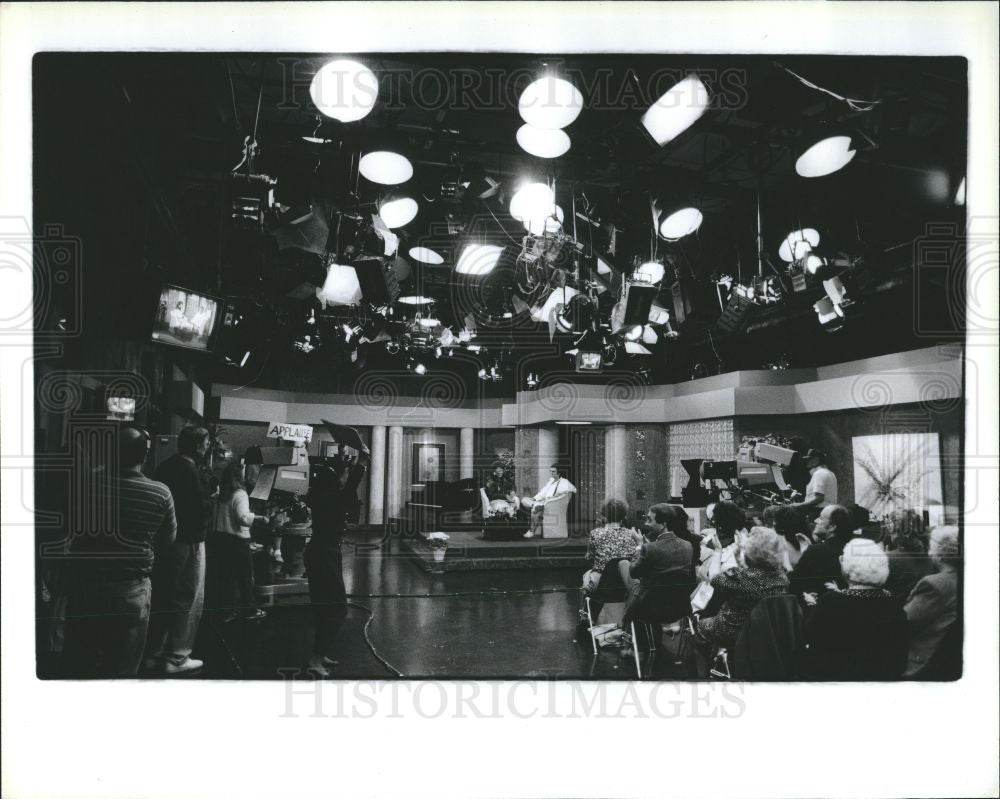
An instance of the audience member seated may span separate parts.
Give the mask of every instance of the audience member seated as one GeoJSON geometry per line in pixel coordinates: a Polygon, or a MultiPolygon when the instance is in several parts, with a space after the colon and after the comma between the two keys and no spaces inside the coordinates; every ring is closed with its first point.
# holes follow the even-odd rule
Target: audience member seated
{"type": "Polygon", "coordinates": [[[709,520],[713,528],[702,531],[702,540],[699,555],[700,565],[697,570],[698,579],[705,581],[709,581],[724,570],[735,566],[737,550],[736,537],[737,533],[746,529],[746,520],[744,512],[735,503],[728,501],[721,501],[710,507],[709,520]]]}
{"type": "Polygon", "coordinates": [[[786,571],[791,572],[793,568],[797,566],[802,556],[813,542],[808,533],[808,525],[805,515],[797,508],[790,506],[773,506],[775,511],[771,515],[774,524],[770,525],[781,537],[784,545],[784,564],[786,571]]]}
{"type": "Polygon", "coordinates": [[[961,562],[958,527],[945,526],[933,529],[930,540],[930,559],[938,572],[921,578],[907,600],[904,608],[909,630],[909,651],[905,677],[919,679],[957,679],[961,671],[961,652],[957,613],[958,579],[957,571],[961,562]],[[951,645],[953,651],[947,651],[946,639],[950,636],[954,639],[951,645]]]}
{"type": "Polygon", "coordinates": [[[696,570],[699,564],[700,548],[702,544],[702,537],[690,531],[690,517],[681,505],[666,505],[666,509],[663,513],[666,528],[682,540],[692,544],[692,557],[689,583],[692,591],[697,583],[696,570]]]}
{"type": "Polygon", "coordinates": [[[712,579],[713,597],[721,600],[721,607],[716,615],[706,618],[695,617],[695,640],[704,649],[711,647],[732,648],[751,611],[761,598],[786,593],[788,589],[788,579],[784,566],[784,543],[775,531],[755,526],[749,533],[740,536],[738,555],[739,565],[725,570],[712,579]]]}
{"type": "Polygon", "coordinates": [[[690,611],[689,599],[691,564],[694,554],[692,544],[680,538],[665,525],[674,515],[670,505],[660,502],[648,510],[643,532],[647,540],[639,548],[632,561],[619,564],[628,592],[623,626],[636,619],[655,621],[673,621],[690,611]]]}
{"type": "MultiPolygon", "coordinates": [[[[814,525],[814,539],[818,542],[808,547],[802,555],[789,576],[792,593],[818,595],[834,586],[843,586],[843,578],[841,573],[840,558],[846,544],[854,538],[854,517],[846,507],[839,505],[829,505],[823,508],[814,525]]],[[[811,601],[812,597],[807,597],[807,601],[811,601]]]]}
{"type": "Polygon", "coordinates": [[[533,537],[540,531],[546,503],[566,494],[577,493],[577,488],[565,477],[565,469],[558,464],[553,464],[550,468],[550,480],[532,497],[524,497],[521,502],[523,507],[531,511],[531,527],[522,537],[529,538],[533,537]]]}
{"type": "Polygon", "coordinates": [[[928,538],[923,518],[913,511],[903,511],[892,515],[889,521],[886,544],[889,558],[889,578],[885,586],[900,603],[905,603],[918,581],[935,570],[928,553],[928,538]]]}
{"type": "MultiPolygon", "coordinates": [[[[592,567],[583,575],[582,588],[584,596],[592,595],[597,589],[605,569],[610,562],[633,557],[642,540],[640,533],[633,528],[622,525],[628,515],[628,507],[623,501],[613,499],[605,502],[597,519],[599,526],[590,532],[586,556],[592,567]]],[[[581,623],[586,623],[586,612],[581,604],[581,623]]]]}
{"type": "Polygon", "coordinates": [[[888,558],[879,544],[864,538],[856,538],[845,543],[840,559],[842,573],[848,587],[844,590],[831,590],[822,595],[806,619],[805,634],[807,650],[803,670],[804,679],[849,681],[898,679],[905,669],[907,660],[907,630],[906,617],[884,587],[889,571],[888,558]]]}

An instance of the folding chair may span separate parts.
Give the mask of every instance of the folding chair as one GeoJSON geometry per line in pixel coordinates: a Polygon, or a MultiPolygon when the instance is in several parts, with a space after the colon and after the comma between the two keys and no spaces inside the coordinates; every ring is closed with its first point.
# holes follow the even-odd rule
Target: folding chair
{"type": "MultiPolygon", "coordinates": [[[[619,566],[621,559],[609,561],[603,572],[597,588],[592,595],[585,595],[584,601],[594,654],[598,655],[598,645],[597,638],[611,627],[617,627],[624,613],[626,597],[626,588],[621,576],[619,566]],[[596,624],[604,610],[613,611],[617,617],[613,623],[606,626],[596,624]]],[[[636,642],[635,624],[631,624],[629,637],[632,647],[637,669],[641,679],[641,670],[636,642]]]]}

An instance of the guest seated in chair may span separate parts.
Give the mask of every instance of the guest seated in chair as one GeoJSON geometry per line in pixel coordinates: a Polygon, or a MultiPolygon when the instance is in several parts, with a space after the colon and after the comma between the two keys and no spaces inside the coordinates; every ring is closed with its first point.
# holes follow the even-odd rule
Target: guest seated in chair
{"type": "MultiPolygon", "coordinates": [[[[628,517],[628,506],[620,500],[612,499],[605,503],[597,518],[599,526],[591,531],[586,556],[592,567],[583,576],[582,590],[584,595],[591,595],[598,587],[604,570],[608,563],[617,559],[631,559],[642,542],[641,534],[633,528],[624,526],[622,522],[628,517]]],[[[581,620],[586,621],[586,611],[581,607],[581,620]]]]}
{"type": "Polygon", "coordinates": [[[486,482],[484,488],[489,505],[489,517],[515,517],[520,506],[513,482],[506,474],[503,465],[497,463],[491,476],[486,482]]]}
{"type": "Polygon", "coordinates": [[[550,468],[550,479],[534,497],[526,497],[521,500],[521,506],[531,511],[531,525],[529,530],[524,534],[523,538],[531,538],[540,532],[545,504],[559,497],[569,494],[575,494],[578,490],[565,476],[566,470],[558,464],[553,464],[550,468]]]}

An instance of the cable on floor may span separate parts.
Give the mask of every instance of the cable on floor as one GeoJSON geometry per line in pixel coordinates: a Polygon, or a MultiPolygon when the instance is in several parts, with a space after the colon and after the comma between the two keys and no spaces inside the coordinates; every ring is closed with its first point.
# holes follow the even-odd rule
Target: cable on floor
{"type": "Polygon", "coordinates": [[[358,608],[367,612],[369,617],[363,628],[363,635],[365,642],[376,659],[391,673],[397,677],[404,677],[404,674],[389,663],[381,654],[374,645],[368,634],[368,629],[374,619],[374,611],[370,608],[361,604],[348,601],[346,604],[350,607],[358,608]]]}

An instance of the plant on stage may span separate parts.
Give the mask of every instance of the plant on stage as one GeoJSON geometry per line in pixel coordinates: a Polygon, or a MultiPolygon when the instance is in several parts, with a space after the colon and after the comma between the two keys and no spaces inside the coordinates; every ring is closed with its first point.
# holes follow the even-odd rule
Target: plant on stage
{"type": "Polygon", "coordinates": [[[448,534],[441,532],[432,532],[427,535],[427,542],[432,549],[443,549],[447,548],[450,536],[448,534]]]}

